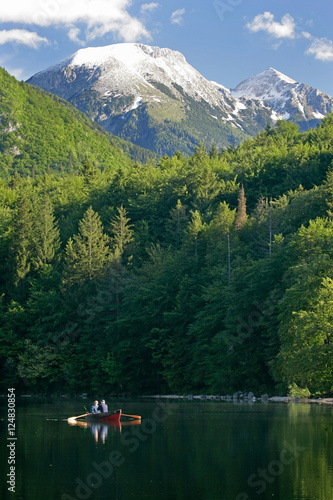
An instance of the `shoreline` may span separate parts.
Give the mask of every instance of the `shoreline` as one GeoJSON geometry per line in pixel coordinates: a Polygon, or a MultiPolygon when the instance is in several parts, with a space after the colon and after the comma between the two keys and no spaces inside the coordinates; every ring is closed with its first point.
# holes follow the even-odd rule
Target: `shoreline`
{"type": "MultiPolygon", "coordinates": [[[[188,395],[166,394],[142,395],[116,394],[109,394],[105,396],[109,398],[129,398],[152,399],[186,400],[207,401],[220,401],[238,403],[245,403],[252,404],[257,402],[266,403],[270,402],[275,403],[295,403],[318,404],[333,405],[333,397],[323,398],[303,398],[287,396],[273,396],[269,397],[267,394],[257,397],[252,393],[242,393],[240,392],[233,395],[188,395]]],[[[16,397],[25,399],[32,398],[43,398],[61,400],[71,399],[75,400],[80,399],[87,399],[96,398],[98,395],[89,395],[85,393],[79,394],[53,394],[49,395],[43,394],[21,394],[16,397]]],[[[8,395],[0,394],[0,398],[4,398],[8,395]]]]}
{"type": "Polygon", "coordinates": [[[143,398],[166,399],[174,399],[210,401],[222,401],[239,403],[244,402],[252,403],[257,402],[271,402],[298,403],[303,403],[312,404],[310,403],[333,405],[333,398],[319,398],[315,399],[307,398],[303,398],[284,396],[275,396],[269,397],[266,395],[259,397],[243,395],[238,396],[234,395],[219,396],[205,395],[180,395],[171,394],[167,395],[150,395],[138,396],[143,398]]]}

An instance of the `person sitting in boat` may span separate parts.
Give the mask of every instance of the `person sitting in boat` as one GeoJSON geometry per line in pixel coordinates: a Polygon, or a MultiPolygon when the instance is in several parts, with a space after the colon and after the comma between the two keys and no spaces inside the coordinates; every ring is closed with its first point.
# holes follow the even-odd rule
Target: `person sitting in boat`
{"type": "Polygon", "coordinates": [[[100,412],[98,408],[98,401],[96,400],[92,406],[90,410],[90,413],[98,413],[100,412]]]}
{"type": "Polygon", "coordinates": [[[108,412],[108,407],[105,403],[105,400],[101,400],[101,402],[98,407],[99,408],[97,408],[99,412],[104,413],[108,412]]]}

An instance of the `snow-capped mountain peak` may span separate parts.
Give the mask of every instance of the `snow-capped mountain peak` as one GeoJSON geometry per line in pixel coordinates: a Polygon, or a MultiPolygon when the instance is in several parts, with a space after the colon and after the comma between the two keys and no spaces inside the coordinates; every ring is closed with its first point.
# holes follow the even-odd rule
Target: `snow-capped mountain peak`
{"type": "Polygon", "coordinates": [[[274,77],[286,82],[287,83],[293,84],[297,83],[296,81],[279,71],[274,68],[270,67],[269,69],[265,70],[257,75],[255,76],[259,79],[264,77],[268,77],[270,78],[274,77]]]}
{"type": "MultiPolygon", "coordinates": [[[[177,141],[179,130],[187,130],[181,136],[186,144],[184,151],[189,152],[193,145],[203,139],[208,143],[214,141],[216,145],[223,146],[237,142],[260,131],[268,122],[272,123],[279,119],[292,119],[306,129],[309,121],[320,119],[333,109],[333,99],[317,90],[294,80],[273,68],[268,69],[242,82],[233,91],[214,81],[209,81],[187,62],[182,53],[170,49],[136,43],[121,43],[103,47],[83,48],[63,61],[33,76],[28,82],[67,100],[111,132],[145,147],[161,151],[159,143],[177,141]],[[159,130],[163,131],[163,139],[159,139],[159,130]]],[[[171,147],[162,151],[172,151],[171,147]]]]}
{"type": "Polygon", "coordinates": [[[297,82],[273,68],[270,68],[243,81],[234,89],[231,92],[234,97],[244,97],[263,100],[269,100],[271,97],[278,96],[285,88],[287,84],[288,86],[297,84],[297,82]]]}
{"type": "Polygon", "coordinates": [[[264,72],[276,75],[277,77],[286,82],[292,84],[297,83],[296,81],[284,74],[273,68],[269,68],[268,70],[264,71],[264,72]]]}
{"type": "Polygon", "coordinates": [[[181,53],[167,48],[153,47],[138,43],[122,43],[101,47],[97,47],[80,49],[70,57],[60,63],[45,70],[32,77],[29,82],[55,93],[69,101],[78,91],[82,91],[82,86],[93,89],[99,94],[113,96],[119,94],[136,96],[141,95],[144,103],[150,100],[165,99],[161,93],[161,85],[169,90],[168,94],[179,98],[181,92],[197,100],[203,100],[214,106],[221,106],[221,89],[207,81],[198,71],[189,64],[181,53]]]}
{"type": "Polygon", "coordinates": [[[71,66],[81,66],[96,67],[104,65],[111,60],[117,60],[129,67],[133,66],[137,66],[147,61],[147,58],[157,59],[162,57],[168,59],[177,60],[182,63],[186,63],[185,57],[179,52],[164,48],[163,49],[138,43],[120,43],[103,47],[95,47],[80,49],[73,55],[69,64],[71,66]]]}
{"type": "Polygon", "coordinates": [[[273,68],[270,68],[241,82],[235,89],[231,90],[231,95],[236,98],[241,98],[258,99],[263,103],[271,107],[273,111],[272,116],[273,121],[279,119],[291,119],[300,123],[311,120],[322,118],[333,109],[332,98],[316,89],[302,83],[296,81],[273,68]]]}

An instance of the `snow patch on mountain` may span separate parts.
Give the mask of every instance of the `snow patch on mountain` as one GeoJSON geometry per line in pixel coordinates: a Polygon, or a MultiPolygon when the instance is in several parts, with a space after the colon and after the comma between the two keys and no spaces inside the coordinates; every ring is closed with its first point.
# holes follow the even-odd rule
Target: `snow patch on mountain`
{"type": "Polygon", "coordinates": [[[214,81],[210,81],[210,83],[219,89],[220,89],[228,93],[230,93],[230,89],[214,81]]]}
{"type": "Polygon", "coordinates": [[[142,98],[141,96],[137,96],[134,101],[132,105],[128,111],[136,109],[141,105],[142,105],[142,98]]]}
{"type": "Polygon", "coordinates": [[[232,95],[237,98],[243,97],[264,100],[268,100],[281,97],[281,88],[283,88],[286,83],[291,84],[297,83],[285,75],[271,68],[257,75],[251,77],[241,82],[235,89],[231,90],[232,95]]]}
{"type": "MultiPolygon", "coordinates": [[[[29,83],[35,84],[68,100],[76,99],[81,92],[89,88],[103,99],[111,101],[119,96],[132,96],[132,104],[126,107],[123,112],[135,110],[140,105],[146,103],[169,103],[171,98],[183,102],[188,97],[200,103],[205,102],[214,110],[218,109],[224,113],[238,115],[248,108],[246,104],[237,98],[232,96],[229,89],[219,83],[207,80],[194,68],[189,64],[181,53],[165,48],[153,47],[138,43],[124,43],[107,46],[81,49],[64,61],[41,72],[30,79],[29,83]]],[[[261,113],[260,102],[250,104],[261,113]]],[[[227,119],[235,120],[235,116],[227,119]]]]}
{"type": "Polygon", "coordinates": [[[246,108],[246,106],[240,101],[236,101],[235,106],[235,110],[234,108],[233,114],[237,115],[238,114],[240,110],[245,110],[246,108]]]}
{"type": "Polygon", "coordinates": [[[273,68],[268,69],[241,82],[235,89],[231,90],[231,95],[236,98],[259,99],[263,104],[271,107],[274,113],[271,115],[273,120],[282,119],[293,119],[296,121],[306,121],[314,118],[321,119],[329,112],[333,110],[333,99],[329,96],[307,85],[298,82],[278,71],[273,68]]]}
{"type": "Polygon", "coordinates": [[[323,119],[325,116],[321,113],[316,110],[312,113],[314,117],[314,118],[319,119],[323,119]]]}
{"type": "Polygon", "coordinates": [[[279,120],[288,120],[290,118],[290,114],[286,112],[282,114],[280,113],[281,114],[275,113],[277,112],[273,110],[271,114],[271,119],[275,122],[279,120]]]}
{"type": "Polygon", "coordinates": [[[293,84],[297,83],[296,81],[284,74],[273,68],[269,68],[269,72],[274,74],[281,80],[286,82],[287,83],[293,84]]]}
{"type": "Polygon", "coordinates": [[[125,90],[129,93],[135,93],[142,86],[146,91],[154,89],[154,84],[162,84],[170,88],[173,94],[178,95],[175,86],[181,87],[189,95],[196,99],[202,99],[213,105],[219,105],[220,97],[215,86],[211,85],[198,71],[188,64],[184,56],[179,52],[164,48],[152,47],[137,43],[124,43],[101,47],[81,49],[72,56],[70,60],[66,60],[66,66],[71,69],[82,68],[94,70],[100,69],[99,81],[93,85],[99,92],[114,89],[125,90]]]}
{"type": "Polygon", "coordinates": [[[145,146],[150,134],[150,124],[147,125],[147,116],[157,131],[162,121],[167,128],[171,125],[171,135],[175,133],[172,127],[173,120],[186,126],[186,120],[190,117],[197,116],[198,137],[209,133],[213,137],[222,137],[221,141],[238,141],[247,136],[252,136],[259,132],[267,123],[273,123],[282,119],[293,120],[308,128],[306,122],[321,119],[333,110],[333,99],[320,91],[295,80],[272,68],[241,82],[235,89],[231,90],[217,82],[207,80],[193,67],[189,64],[180,52],[139,43],[121,43],[107,46],[81,49],[65,60],[33,76],[27,81],[69,101],[108,130],[145,146]],[[129,128],[127,125],[132,118],[133,113],[136,117],[129,128]],[[211,128],[207,132],[207,124],[215,121],[211,128]],[[231,131],[231,127],[238,129],[236,135],[231,131]],[[133,138],[127,136],[133,128],[133,138]],[[205,121],[204,116],[209,116],[209,122],[205,121]],[[142,106],[142,112],[135,111],[142,106]]]}

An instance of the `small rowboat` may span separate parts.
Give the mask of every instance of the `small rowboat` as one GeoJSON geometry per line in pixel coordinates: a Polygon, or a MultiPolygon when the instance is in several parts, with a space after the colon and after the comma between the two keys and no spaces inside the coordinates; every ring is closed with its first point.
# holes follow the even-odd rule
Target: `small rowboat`
{"type": "Polygon", "coordinates": [[[121,417],[122,411],[120,408],[119,410],[117,410],[101,413],[91,413],[87,415],[84,417],[86,420],[100,422],[110,422],[114,423],[119,422],[121,417]]]}

